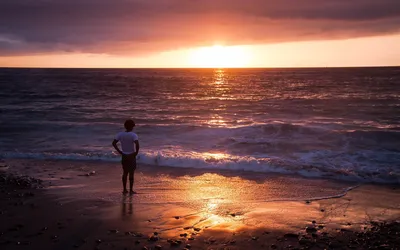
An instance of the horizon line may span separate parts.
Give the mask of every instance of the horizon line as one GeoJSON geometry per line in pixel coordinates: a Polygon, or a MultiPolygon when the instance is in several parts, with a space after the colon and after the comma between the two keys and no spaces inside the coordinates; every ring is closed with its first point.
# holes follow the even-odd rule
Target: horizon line
{"type": "Polygon", "coordinates": [[[305,66],[285,67],[287,66],[281,67],[168,67],[111,67],[28,67],[20,66],[6,67],[0,66],[0,69],[138,69],[143,70],[150,69],[154,70],[155,69],[194,69],[198,70],[207,69],[329,69],[352,68],[395,68],[400,67],[400,65],[384,65],[382,66],[305,66]]]}

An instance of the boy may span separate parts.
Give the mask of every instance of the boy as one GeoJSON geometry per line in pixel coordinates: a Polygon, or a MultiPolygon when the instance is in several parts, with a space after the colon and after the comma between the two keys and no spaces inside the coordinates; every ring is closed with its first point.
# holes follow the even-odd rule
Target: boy
{"type": "Polygon", "coordinates": [[[136,157],[139,151],[139,143],[137,134],[132,131],[135,126],[134,121],[129,119],[125,121],[124,126],[127,131],[118,133],[112,143],[113,147],[123,156],[121,162],[123,169],[122,181],[123,185],[123,194],[127,194],[128,190],[126,188],[127,178],[129,172],[130,190],[130,194],[134,194],[136,193],[133,189],[134,176],[134,172],[136,168],[136,157]],[[119,140],[121,143],[121,151],[117,144],[119,140]]]}

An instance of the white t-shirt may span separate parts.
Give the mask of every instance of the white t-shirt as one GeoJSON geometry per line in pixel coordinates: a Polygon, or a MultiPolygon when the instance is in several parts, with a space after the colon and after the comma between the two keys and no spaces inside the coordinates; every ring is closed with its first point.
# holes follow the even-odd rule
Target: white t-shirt
{"type": "Polygon", "coordinates": [[[121,132],[116,135],[115,139],[121,142],[121,143],[122,152],[125,154],[131,154],[135,152],[135,146],[134,141],[138,140],[138,135],[133,132],[121,132]]]}

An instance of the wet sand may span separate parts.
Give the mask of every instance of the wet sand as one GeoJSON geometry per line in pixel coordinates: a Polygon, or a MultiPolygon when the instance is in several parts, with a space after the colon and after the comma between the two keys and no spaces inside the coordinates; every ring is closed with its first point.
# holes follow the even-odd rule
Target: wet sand
{"type": "Polygon", "coordinates": [[[135,177],[137,194],[132,196],[121,195],[120,172],[119,163],[84,162],[71,161],[13,160],[7,159],[0,166],[1,202],[0,248],[5,249],[146,249],[258,249],[329,249],[366,249],[370,248],[395,249],[400,245],[400,228],[396,220],[400,220],[400,194],[398,186],[377,185],[306,178],[292,176],[179,168],[170,168],[151,166],[139,166],[135,177]],[[34,179],[17,177],[26,174],[34,179]],[[382,225],[385,221],[390,225],[382,225]]]}

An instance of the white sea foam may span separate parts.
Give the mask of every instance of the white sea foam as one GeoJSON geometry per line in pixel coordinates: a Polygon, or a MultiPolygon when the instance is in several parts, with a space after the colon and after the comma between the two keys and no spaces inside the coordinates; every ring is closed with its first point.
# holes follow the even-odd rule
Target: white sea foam
{"type": "MultiPolygon", "coordinates": [[[[316,155],[321,158],[330,153],[324,152],[314,152],[309,155],[304,155],[302,160],[285,159],[274,157],[267,157],[257,158],[250,156],[243,157],[217,153],[206,153],[202,154],[195,152],[166,152],[155,151],[153,152],[143,152],[138,155],[138,163],[148,165],[172,167],[220,170],[243,171],[266,173],[296,174],[307,177],[320,178],[327,178],[361,182],[394,183],[400,183],[400,174],[397,169],[389,167],[377,169],[372,166],[359,164],[354,164],[352,159],[346,159],[346,157],[327,160],[327,163],[321,163],[312,165],[313,159],[316,155]]],[[[43,153],[3,153],[0,157],[7,158],[46,159],[77,160],[82,161],[94,160],[95,161],[119,162],[120,158],[113,154],[65,154],[43,153]]]]}

